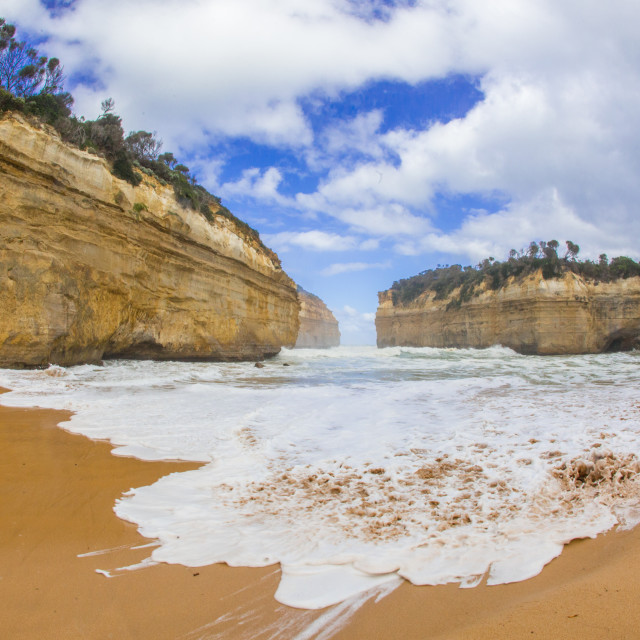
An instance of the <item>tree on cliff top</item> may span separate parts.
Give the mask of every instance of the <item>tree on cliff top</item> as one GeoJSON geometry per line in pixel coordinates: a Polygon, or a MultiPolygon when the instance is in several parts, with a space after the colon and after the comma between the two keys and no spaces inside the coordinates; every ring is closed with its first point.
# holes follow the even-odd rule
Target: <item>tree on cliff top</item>
{"type": "Polygon", "coordinates": [[[163,143],[157,138],[156,134],[144,131],[138,131],[136,132],[131,132],[124,141],[125,145],[132,155],[142,163],[150,163],[157,160],[163,143]]]}
{"type": "Polygon", "coordinates": [[[0,86],[16,96],[25,98],[41,94],[55,95],[62,92],[62,88],[64,77],[62,68],[59,59],[40,55],[38,51],[24,42],[16,40],[15,36],[16,30],[15,26],[7,23],[4,18],[0,18],[0,86]]]}
{"type": "Polygon", "coordinates": [[[579,253],[580,249],[579,245],[576,244],[569,240],[566,241],[567,249],[566,257],[572,260],[575,260],[578,253],[579,253]]]}
{"type": "Polygon", "coordinates": [[[21,111],[34,116],[47,123],[56,126],[60,124],[71,115],[72,95],[63,91],[63,70],[58,59],[40,55],[38,51],[24,42],[16,40],[16,28],[0,17],[0,112],[12,110],[21,111]]]}

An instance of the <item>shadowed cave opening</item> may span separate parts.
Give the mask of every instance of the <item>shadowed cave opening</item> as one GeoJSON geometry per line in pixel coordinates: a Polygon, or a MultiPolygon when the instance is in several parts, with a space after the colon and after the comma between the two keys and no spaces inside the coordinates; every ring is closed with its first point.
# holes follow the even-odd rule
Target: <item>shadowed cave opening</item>
{"type": "Polygon", "coordinates": [[[640,349],[640,330],[628,330],[626,331],[619,331],[611,334],[607,340],[603,349],[603,353],[610,353],[630,351],[636,349],[640,349]]]}

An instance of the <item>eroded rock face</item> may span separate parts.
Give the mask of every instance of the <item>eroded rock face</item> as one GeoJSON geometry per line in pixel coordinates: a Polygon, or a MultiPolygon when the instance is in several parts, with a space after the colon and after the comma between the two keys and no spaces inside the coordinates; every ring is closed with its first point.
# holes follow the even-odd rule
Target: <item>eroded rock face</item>
{"type": "Polygon", "coordinates": [[[327,348],[340,345],[340,334],[337,320],[321,299],[299,287],[298,292],[301,306],[300,315],[300,326],[295,348],[327,348]]]}
{"type": "Polygon", "coordinates": [[[181,207],[174,198],[172,189],[147,176],[137,188],[112,176],[104,160],[64,144],[50,128],[34,127],[19,115],[8,114],[0,122],[0,362],[1,367],[37,366],[52,363],[67,365],[114,357],[173,359],[258,359],[278,353],[282,346],[293,346],[297,337],[299,306],[295,285],[282,270],[276,255],[220,214],[210,223],[200,213],[181,207]]]}
{"type": "Polygon", "coordinates": [[[455,308],[446,308],[458,292],[443,300],[434,300],[434,292],[426,292],[407,306],[394,307],[390,290],[379,293],[379,305],[376,316],[377,340],[378,347],[397,346],[482,348],[500,344],[525,354],[583,354],[640,347],[640,278],[636,277],[607,283],[586,281],[576,274],[566,273],[563,278],[545,280],[539,272],[519,282],[513,282],[498,291],[486,290],[455,308]]]}

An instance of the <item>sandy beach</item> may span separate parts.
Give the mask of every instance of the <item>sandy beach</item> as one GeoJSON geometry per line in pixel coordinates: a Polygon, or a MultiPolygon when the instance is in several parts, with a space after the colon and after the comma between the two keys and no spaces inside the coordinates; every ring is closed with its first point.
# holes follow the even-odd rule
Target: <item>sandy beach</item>
{"type": "Polygon", "coordinates": [[[70,417],[66,412],[0,407],[0,588],[2,637],[15,639],[56,638],[180,639],[314,637],[324,629],[337,628],[334,638],[442,638],[479,640],[493,638],[568,638],[631,639],[640,637],[640,528],[574,542],[537,577],[521,583],[461,590],[455,585],[419,588],[406,583],[378,602],[368,601],[345,621],[334,611],[303,611],[282,606],[272,598],[280,577],[277,566],[260,569],[234,568],[220,565],[198,568],[162,564],[118,573],[111,579],[98,572],[136,564],[149,556],[150,548],[136,548],[154,542],[139,536],[134,525],[118,519],[113,512],[114,501],[131,487],[146,485],[169,473],[197,467],[190,463],[152,463],[110,455],[111,445],[70,434],[55,425],[70,417]]]}

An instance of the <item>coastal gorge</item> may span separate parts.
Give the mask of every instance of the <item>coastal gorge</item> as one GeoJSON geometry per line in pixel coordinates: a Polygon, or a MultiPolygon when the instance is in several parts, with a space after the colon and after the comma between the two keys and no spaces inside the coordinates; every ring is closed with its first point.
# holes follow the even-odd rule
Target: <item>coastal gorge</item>
{"type": "Polygon", "coordinates": [[[30,367],[54,364],[67,365],[99,361],[104,358],[143,358],[197,360],[260,359],[277,354],[282,346],[294,346],[298,334],[300,305],[295,284],[282,269],[278,257],[261,243],[258,235],[214,203],[205,214],[183,205],[176,197],[173,189],[153,175],[143,174],[137,186],[114,176],[106,159],[63,142],[54,129],[8,111],[0,121],[0,276],[4,285],[0,290],[0,367],[30,367]]]}
{"type": "MultiPolygon", "coordinates": [[[[409,280],[379,294],[379,304],[376,316],[377,341],[378,347],[403,346],[447,348],[484,348],[499,344],[523,354],[555,355],[595,353],[633,349],[640,347],[640,276],[635,274],[635,263],[626,258],[617,258],[608,263],[604,255],[600,267],[607,272],[608,278],[581,273],[581,269],[560,268],[561,261],[555,259],[518,276],[513,275],[500,282],[492,279],[489,267],[485,276],[479,271],[473,274],[478,282],[474,287],[456,282],[449,287],[427,286],[403,297],[408,285],[417,284],[409,280]],[[628,270],[620,275],[615,270],[622,265],[628,270]],[[544,271],[555,264],[555,272],[544,271]]],[[[438,270],[433,270],[424,277],[434,276],[437,282],[438,270]]],[[[495,274],[500,266],[496,263],[495,274]]]]}

